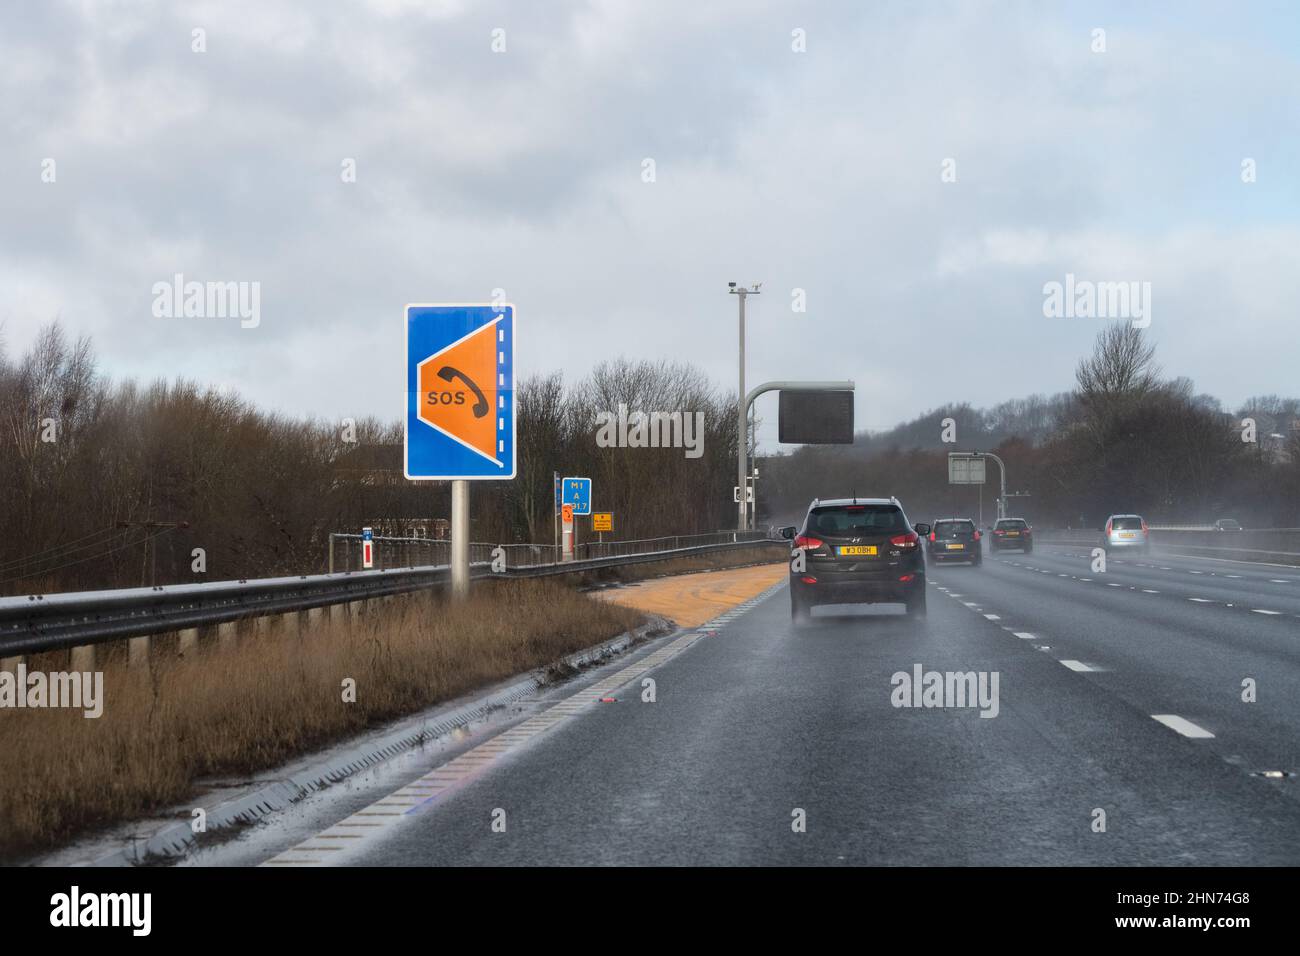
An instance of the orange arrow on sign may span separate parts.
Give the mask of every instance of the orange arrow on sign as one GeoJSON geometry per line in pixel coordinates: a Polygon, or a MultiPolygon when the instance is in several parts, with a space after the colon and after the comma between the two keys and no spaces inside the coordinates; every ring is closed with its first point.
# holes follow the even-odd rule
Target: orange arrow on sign
{"type": "Polygon", "coordinates": [[[497,325],[500,319],[495,319],[420,362],[417,369],[420,394],[417,413],[419,420],[499,465],[501,418],[498,414],[499,357],[497,325]]]}

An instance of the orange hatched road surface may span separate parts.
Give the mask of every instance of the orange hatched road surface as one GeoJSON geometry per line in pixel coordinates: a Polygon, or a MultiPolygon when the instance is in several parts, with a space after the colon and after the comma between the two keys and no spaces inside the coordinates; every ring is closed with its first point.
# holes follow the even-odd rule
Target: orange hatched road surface
{"type": "Polygon", "coordinates": [[[594,597],[663,616],[684,627],[698,626],[754,596],[786,577],[788,570],[785,561],[769,565],[695,573],[649,580],[593,593],[594,597]]]}

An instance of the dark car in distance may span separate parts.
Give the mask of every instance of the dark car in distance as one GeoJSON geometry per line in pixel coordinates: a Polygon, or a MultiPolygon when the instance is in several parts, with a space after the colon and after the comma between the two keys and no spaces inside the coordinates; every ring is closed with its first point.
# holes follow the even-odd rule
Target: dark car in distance
{"type": "Polygon", "coordinates": [[[1033,548],[1032,528],[1024,518],[1004,518],[998,520],[992,529],[989,543],[990,553],[1008,550],[1020,550],[1027,554],[1032,552],[1033,548]]]}
{"type": "Polygon", "coordinates": [[[909,616],[924,617],[926,610],[926,585],[924,551],[920,540],[932,531],[928,523],[911,526],[898,499],[882,498],[816,499],[811,503],[802,526],[781,528],[782,536],[793,541],[790,577],[792,619],[797,625],[806,623],[814,606],[840,604],[903,603],[909,616]]]}
{"type": "Polygon", "coordinates": [[[974,520],[967,518],[948,518],[934,520],[926,545],[928,557],[936,563],[968,562],[974,566],[980,566],[982,562],[981,534],[974,520]]]}

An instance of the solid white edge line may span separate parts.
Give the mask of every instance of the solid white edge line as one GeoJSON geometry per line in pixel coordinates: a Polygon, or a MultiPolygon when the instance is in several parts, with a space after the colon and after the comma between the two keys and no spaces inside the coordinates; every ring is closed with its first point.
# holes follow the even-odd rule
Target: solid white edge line
{"type": "Polygon", "coordinates": [[[1177,715],[1167,714],[1156,714],[1151,716],[1155,720],[1186,737],[1194,739],[1205,739],[1214,738],[1214,734],[1177,715]]]}

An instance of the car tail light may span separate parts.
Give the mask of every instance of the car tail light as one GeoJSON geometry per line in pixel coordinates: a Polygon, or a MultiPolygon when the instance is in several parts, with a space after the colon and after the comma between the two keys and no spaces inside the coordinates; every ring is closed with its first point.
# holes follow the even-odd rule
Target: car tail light
{"type": "Polygon", "coordinates": [[[1105,527],[1105,533],[1109,536],[1112,532],[1112,521],[1108,520],[1105,527]]]}
{"type": "Polygon", "coordinates": [[[904,583],[909,582],[913,580],[915,576],[911,574],[900,576],[899,581],[904,583]]]}
{"type": "Polygon", "coordinates": [[[977,541],[981,540],[981,532],[977,529],[974,533],[974,540],[977,541]]]}
{"type": "Polygon", "coordinates": [[[806,550],[814,550],[822,547],[824,543],[822,540],[809,536],[800,536],[795,539],[795,545],[806,550]]]}
{"type": "Polygon", "coordinates": [[[1000,529],[994,529],[993,534],[996,536],[1001,536],[1005,534],[1005,531],[1000,529]]]}
{"type": "Polygon", "coordinates": [[[804,576],[800,579],[803,584],[813,584],[817,583],[817,579],[813,576],[804,576]]]}
{"type": "Polygon", "coordinates": [[[1147,523],[1144,518],[1141,523],[1141,529],[1144,535],[1148,533],[1149,529],[1147,523]]]}
{"type": "Polygon", "coordinates": [[[929,536],[929,540],[932,542],[936,541],[936,532],[932,531],[929,536]]]}
{"type": "Polygon", "coordinates": [[[1022,530],[1022,534],[1027,535],[1032,534],[1032,528],[1026,527],[1022,530]]]}
{"type": "Polygon", "coordinates": [[[908,549],[915,548],[920,538],[915,531],[910,531],[904,534],[895,536],[890,539],[890,544],[900,548],[908,549]]]}

